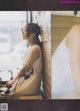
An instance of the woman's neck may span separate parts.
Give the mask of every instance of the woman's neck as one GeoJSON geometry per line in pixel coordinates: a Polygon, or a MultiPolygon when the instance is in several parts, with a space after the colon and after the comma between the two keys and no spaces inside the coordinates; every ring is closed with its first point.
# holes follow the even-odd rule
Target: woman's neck
{"type": "Polygon", "coordinates": [[[28,45],[31,46],[35,45],[37,44],[33,41],[28,41],[28,45]]]}
{"type": "Polygon", "coordinates": [[[36,43],[28,43],[30,47],[31,46],[36,45],[36,43]]]}

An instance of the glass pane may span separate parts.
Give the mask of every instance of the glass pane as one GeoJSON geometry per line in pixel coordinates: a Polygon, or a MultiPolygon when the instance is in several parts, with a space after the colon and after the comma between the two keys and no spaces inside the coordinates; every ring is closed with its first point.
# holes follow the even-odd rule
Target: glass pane
{"type": "MultiPolygon", "coordinates": [[[[1,70],[0,77],[2,77],[5,81],[6,77],[6,73],[8,77],[9,76],[8,78],[7,76],[7,80],[9,80],[11,75],[9,71],[8,73],[8,70],[12,70],[14,72],[14,70],[17,70],[17,69],[21,67],[22,63],[22,60],[25,53],[27,46],[26,48],[26,43],[24,40],[23,42],[21,29],[26,23],[26,12],[24,11],[11,11],[9,12],[3,11],[1,12],[0,13],[0,72],[1,70]],[[5,70],[5,74],[2,73],[4,73],[5,70]],[[2,76],[3,75],[3,78],[2,76]]],[[[17,71],[16,72],[16,74],[12,74],[15,76],[17,73],[17,71]]]]}

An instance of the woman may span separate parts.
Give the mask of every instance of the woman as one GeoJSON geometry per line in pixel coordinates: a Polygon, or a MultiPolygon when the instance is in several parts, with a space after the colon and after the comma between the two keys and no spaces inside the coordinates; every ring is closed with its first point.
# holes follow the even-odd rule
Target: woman
{"type": "Polygon", "coordinates": [[[80,24],[78,25],[73,26],[65,38],[61,43],[55,52],[52,57],[52,94],[53,98],[63,98],[67,99],[66,98],[70,99],[71,98],[76,99],[80,98],[79,94],[80,92],[80,24]],[[69,95],[70,96],[65,96],[65,95],[69,95]]]}
{"type": "Polygon", "coordinates": [[[23,39],[27,40],[28,44],[28,48],[26,53],[26,57],[25,55],[23,66],[19,73],[13,80],[9,81],[6,85],[7,88],[10,88],[9,96],[10,95],[9,97],[7,94],[6,98],[11,97],[13,97],[13,95],[16,97],[23,95],[29,95],[38,94],[40,92],[41,78],[42,72],[41,74],[42,70],[42,59],[41,44],[38,37],[40,34],[40,28],[38,24],[32,23],[27,24],[22,30],[22,33],[23,39]]]}

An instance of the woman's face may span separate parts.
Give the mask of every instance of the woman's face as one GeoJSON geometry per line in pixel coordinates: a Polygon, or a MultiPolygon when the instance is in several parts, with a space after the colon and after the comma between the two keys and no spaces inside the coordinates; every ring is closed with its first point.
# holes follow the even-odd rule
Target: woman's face
{"type": "Polygon", "coordinates": [[[25,27],[23,28],[22,29],[22,33],[23,39],[27,39],[27,31],[25,27]]]}
{"type": "Polygon", "coordinates": [[[35,33],[31,33],[28,38],[27,34],[27,30],[26,25],[23,29],[22,27],[22,35],[24,40],[28,40],[26,41],[29,42],[30,44],[30,42],[34,41],[36,34],[35,33]]]}

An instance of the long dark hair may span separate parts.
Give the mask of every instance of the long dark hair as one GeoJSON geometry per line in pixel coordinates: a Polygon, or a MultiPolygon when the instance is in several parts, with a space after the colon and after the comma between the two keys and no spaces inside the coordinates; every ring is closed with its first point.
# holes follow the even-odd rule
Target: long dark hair
{"type": "Polygon", "coordinates": [[[27,31],[27,36],[29,37],[31,33],[35,33],[36,34],[35,39],[35,43],[39,45],[41,48],[41,43],[39,37],[40,33],[41,35],[41,30],[39,25],[35,23],[28,23],[25,27],[27,31]]]}

